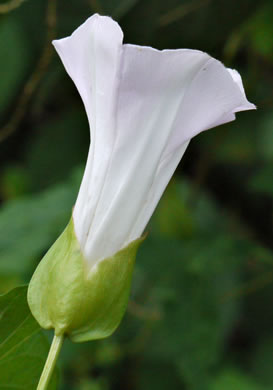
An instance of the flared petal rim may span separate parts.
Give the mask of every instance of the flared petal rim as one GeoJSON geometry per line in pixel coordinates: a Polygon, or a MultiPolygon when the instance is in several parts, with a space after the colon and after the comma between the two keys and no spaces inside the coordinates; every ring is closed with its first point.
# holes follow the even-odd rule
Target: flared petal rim
{"type": "Polygon", "coordinates": [[[103,258],[110,256],[140,236],[192,137],[203,131],[235,119],[235,112],[254,109],[254,105],[248,102],[239,73],[234,70],[225,68],[223,64],[201,51],[188,49],[168,50],[161,51],[147,46],[143,47],[129,44],[122,44],[123,34],[118,24],[109,17],[102,17],[96,14],[90,18],[69,37],[53,42],[68,73],[76,85],[83,100],[90,124],[91,136],[91,144],[84,176],[73,214],[76,233],[85,254],[91,265],[103,258]]]}

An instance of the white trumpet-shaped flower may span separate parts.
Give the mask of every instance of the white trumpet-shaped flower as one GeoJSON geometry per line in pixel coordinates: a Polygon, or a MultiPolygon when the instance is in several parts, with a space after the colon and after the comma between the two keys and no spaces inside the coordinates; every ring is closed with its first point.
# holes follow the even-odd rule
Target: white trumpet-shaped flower
{"type": "Polygon", "coordinates": [[[91,143],[85,171],[73,214],[76,235],[90,267],[99,260],[111,256],[141,235],[153,212],[166,186],[174,172],[192,137],[203,131],[235,119],[235,112],[256,108],[246,98],[240,75],[237,71],[225,68],[223,64],[202,51],[185,49],[160,51],[149,47],[144,47],[123,43],[123,33],[118,24],[109,17],[100,16],[96,14],[91,17],[69,37],[54,41],[53,43],[69,75],[77,87],[85,106],[91,130],[91,143]]]}
{"type": "Polygon", "coordinates": [[[119,25],[110,18],[93,15],[69,37],[53,42],[68,72],[76,85],[83,100],[88,117],[91,131],[91,142],[86,168],[71,220],[63,232],[45,255],[34,272],[28,288],[28,302],[32,313],[41,326],[47,329],[54,328],[57,339],[61,340],[66,335],[77,342],[102,338],[111,335],[120,322],[127,305],[136,252],[141,242],[140,237],[192,137],[202,131],[235,119],[235,112],[256,108],[246,98],[240,76],[236,71],[225,68],[222,64],[205,53],[188,49],[159,51],[149,47],[122,44],[123,35],[119,25]]]}

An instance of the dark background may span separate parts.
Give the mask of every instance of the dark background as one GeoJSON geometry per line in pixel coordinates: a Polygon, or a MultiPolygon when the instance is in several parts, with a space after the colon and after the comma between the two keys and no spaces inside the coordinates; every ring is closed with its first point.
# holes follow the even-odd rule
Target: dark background
{"type": "Polygon", "coordinates": [[[148,228],[149,236],[139,252],[135,269],[131,299],[126,316],[116,333],[106,340],[76,346],[67,340],[61,355],[63,389],[92,390],[163,390],[167,389],[210,390],[273,390],[273,252],[272,237],[273,207],[273,1],[233,0],[66,0],[0,1],[0,200],[0,292],[4,293],[13,287],[28,281],[38,262],[63,229],[69,219],[79,186],[89,146],[89,131],[83,105],[73,84],[66,73],[50,42],[54,38],[67,36],[93,12],[110,15],[120,22],[126,42],[163,48],[193,48],[205,51],[241,73],[248,99],[257,105],[258,110],[238,114],[236,121],[201,134],[192,141],[148,228]]]}

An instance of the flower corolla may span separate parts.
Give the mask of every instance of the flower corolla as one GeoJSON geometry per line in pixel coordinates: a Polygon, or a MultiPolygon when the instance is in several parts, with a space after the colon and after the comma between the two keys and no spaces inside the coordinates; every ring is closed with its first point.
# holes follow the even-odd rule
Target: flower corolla
{"type": "Polygon", "coordinates": [[[69,75],[74,82],[83,101],[90,125],[91,142],[85,171],[70,223],[39,264],[31,280],[28,291],[28,300],[31,311],[42,327],[55,329],[56,335],[68,335],[74,342],[101,338],[110,335],[117,327],[125,310],[129,295],[131,279],[135,256],[143,232],[162,194],[182,157],[192,137],[203,131],[235,119],[235,112],[256,108],[246,98],[240,75],[237,71],[228,69],[220,62],[201,51],[185,49],[160,51],[152,48],[123,43],[123,33],[118,24],[110,18],[96,14],[91,17],[68,37],[53,42],[69,75]]]}
{"type": "Polygon", "coordinates": [[[123,43],[123,33],[118,24],[111,18],[94,14],[69,37],[54,41],[53,43],[69,75],[74,82],[84,103],[90,126],[91,136],[91,143],[84,175],[73,213],[76,235],[90,267],[99,260],[112,255],[140,236],[148,222],[162,194],[184,153],[192,137],[203,131],[235,119],[235,112],[256,108],[246,98],[240,75],[237,71],[225,68],[222,63],[202,51],[185,49],[160,51],[150,47],[144,47],[123,43]]]}

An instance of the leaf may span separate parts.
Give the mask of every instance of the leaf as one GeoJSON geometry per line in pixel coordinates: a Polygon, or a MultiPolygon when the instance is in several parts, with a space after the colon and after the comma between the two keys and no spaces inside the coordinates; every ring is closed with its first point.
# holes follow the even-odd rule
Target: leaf
{"type": "Polygon", "coordinates": [[[212,383],[209,390],[220,390],[218,389],[225,390],[269,390],[269,388],[263,386],[255,382],[253,378],[250,377],[236,369],[230,368],[232,369],[227,369],[222,372],[212,383]]]}
{"type": "Polygon", "coordinates": [[[95,9],[96,12],[104,13],[104,14],[112,16],[114,19],[118,20],[128,12],[139,0],[96,0],[98,1],[94,1],[95,9]]]}
{"type": "Polygon", "coordinates": [[[272,61],[273,57],[272,53],[273,51],[273,42],[272,38],[273,30],[272,20],[273,14],[273,6],[272,2],[268,2],[263,4],[260,8],[249,21],[248,26],[250,33],[251,45],[254,50],[261,55],[268,59],[272,61]]]}
{"type": "MultiPolygon", "coordinates": [[[[178,240],[160,239],[150,236],[140,250],[136,264],[142,268],[142,282],[138,287],[136,296],[142,296],[141,304],[148,309],[159,312],[156,319],[150,321],[147,339],[143,345],[145,357],[149,361],[156,359],[167,362],[172,360],[177,368],[184,383],[195,388],[205,389],[200,386],[206,382],[209,370],[218,360],[221,356],[226,339],[234,323],[238,308],[238,300],[226,300],[225,296],[235,287],[237,279],[236,270],[239,266],[235,261],[237,248],[233,248],[230,241],[216,237],[215,241],[207,245],[207,240],[199,238],[189,242],[185,241],[182,245],[178,240]]],[[[137,339],[135,347],[139,347],[140,343],[137,339]]]]}
{"type": "Polygon", "coordinates": [[[73,170],[77,166],[85,161],[88,151],[90,136],[86,116],[84,110],[79,110],[75,109],[66,111],[53,120],[47,122],[39,127],[35,133],[31,138],[26,157],[26,167],[30,177],[33,191],[37,192],[58,183],[68,176],[73,170]]]}
{"type": "MultiPolygon", "coordinates": [[[[224,357],[223,352],[236,323],[242,300],[244,298],[242,286],[246,286],[241,278],[241,271],[250,259],[258,261],[262,269],[271,265],[272,256],[241,234],[239,229],[234,229],[235,220],[231,226],[226,212],[218,207],[206,194],[199,194],[192,203],[191,193],[192,189],[185,179],[182,183],[177,180],[170,184],[159,205],[150,225],[150,235],[139,252],[136,263],[137,273],[134,277],[134,287],[133,298],[142,309],[143,332],[136,327],[132,332],[132,339],[137,332],[144,335],[135,339],[134,344],[137,350],[142,348],[145,361],[144,365],[150,365],[157,359],[159,365],[167,365],[172,361],[184,384],[191,389],[208,389],[213,367],[224,357]]],[[[134,308],[130,312],[134,314],[134,308]]]]}
{"type": "MultiPolygon", "coordinates": [[[[47,356],[49,348],[48,342],[41,329],[31,314],[28,306],[26,297],[27,291],[27,286],[22,286],[14,289],[5,295],[0,296],[0,390],[7,390],[13,388],[20,390],[35,390],[47,356]]],[[[56,374],[54,374],[49,387],[50,390],[56,389],[56,374]]]]}
{"type": "Polygon", "coordinates": [[[191,238],[195,234],[193,216],[187,205],[188,190],[184,188],[181,189],[182,186],[178,186],[176,181],[173,178],[168,187],[168,189],[162,198],[158,207],[153,217],[153,229],[159,234],[168,237],[178,238],[182,237],[187,238],[191,238]]]}
{"type": "Polygon", "coordinates": [[[30,276],[39,257],[43,254],[62,231],[69,219],[80,181],[81,169],[80,174],[74,175],[65,184],[60,184],[38,194],[11,201],[4,205],[0,213],[0,273],[4,275],[17,275],[23,280],[30,276]]]}
{"type": "Polygon", "coordinates": [[[28,172],[20,166],[10,164],[3,170],[3,174],[0,177],[0,195],[3,199],[7,200],[11,199],[16,198],[23,195],[28,191],[29,185],[29,179],[28,172]]]}
{"type": "Polygon", "coordinates": [[[252,356],[252,361],[251,363],[253,375],[255,376],[255,378],[265,385],[272,389],[273,387],[272,365],[273,353],[273,336],[269,333],[265,337],[263,332],[262,335],[262,339],[256,347],[252,356]]]}
{"type": "Polygon", "coordinates": [[[266,194],[273,196],[273,176],[272,163],[269,163],[263,167],[258,170],[251,178],[248,183],[250,190],[266,194]]]}
{"type": "Polygon", "coordinates": [[[141,369],[138,387],[139,389],[144,390],[156,389],[156,390],[177,389],[182,389],[182,383],[180,379],[178,374],[173,365],[170,361],[157,361],[157,358],[151,361],[145,360],[141,363],[142,367],[141,369]]]}
{"type": "Polygon", "coordinates": [[[28,56],[28,44],[24,38],[24,31],[21,30],[21,27],[11,15],[8,15],[5,19],[1,19],[0,28],[0,50],[2,59],[0,62],[1,85],[0,94],[0,112],[3,112],[8,106],[12,98],[14,98],[15,94],[19,89],[26,72],[29,59],[28,56]],[[17,61],[19,57],[20,61],[17,61]]]}
{"type": "Polygon", "coordinates": [[[266,112],[265,110],[265,114],[262,119],[263,119],[259,127],[259,148],[260,156],[261,160],[267,161],[272,164],[273,160],[273,117],[272,112],[266,112]]]}
{"type": "Polygon", "coordinates": [[[249,112],[237,114],[238,120],[221,126],[221,132],[219,136],[212,131],[200,136],[198,146],[202,152],[206,150],[206,149],[213,150],[212,159],[218,163],[223,163],[232,165],[252,164],[256,159],[259,145],[260,135],[260,131],[258,134],[254,130],[259,126],[257,125],[258,117],[257,113],[249,112]]]}
{"type": "Polygon", "coordinates": [[[21,279],[15,275],[9,274],[11,275],[8,275],[0,274],[0,297],[2,293],[3,294],[21,284],[21,279]]]}

